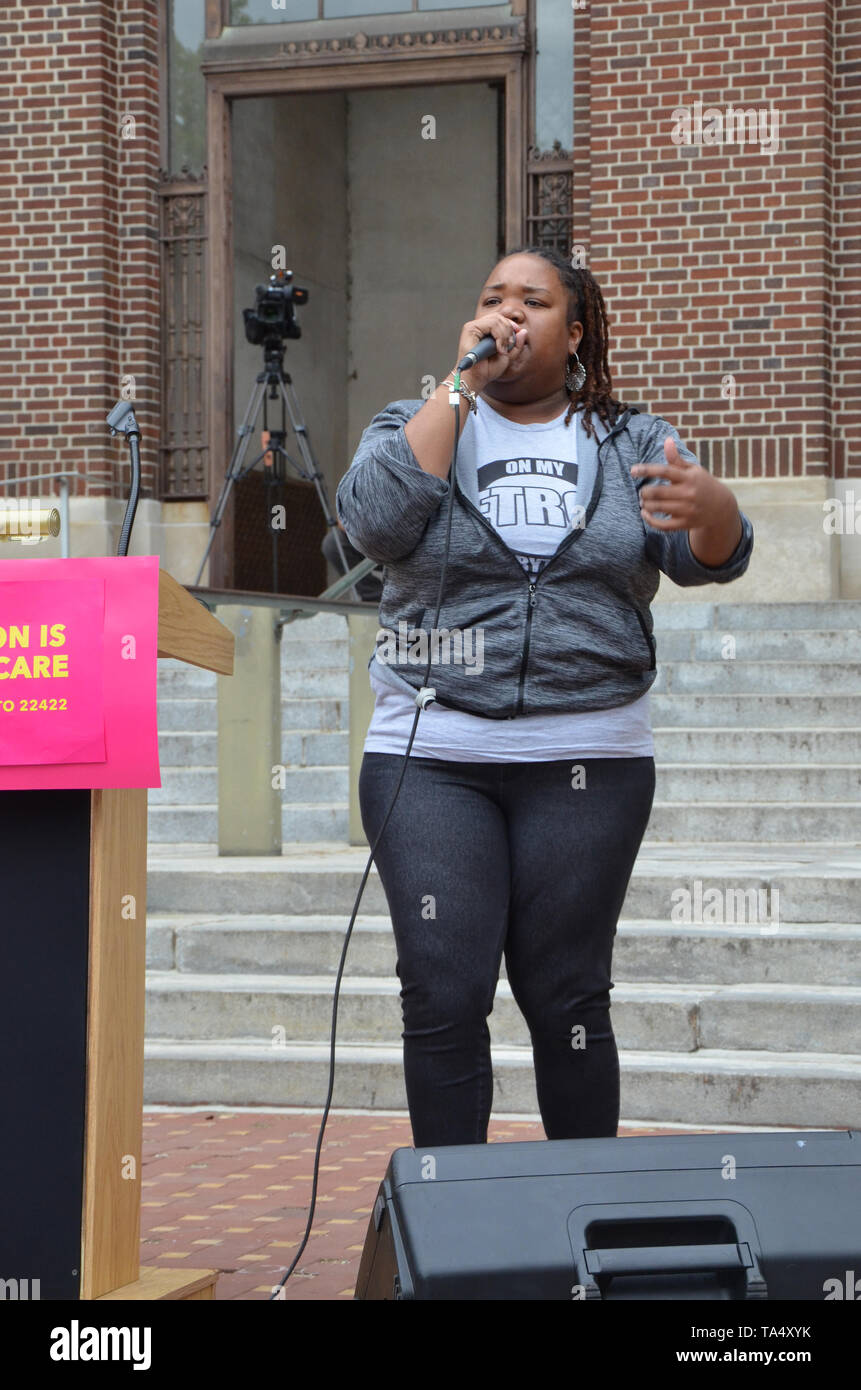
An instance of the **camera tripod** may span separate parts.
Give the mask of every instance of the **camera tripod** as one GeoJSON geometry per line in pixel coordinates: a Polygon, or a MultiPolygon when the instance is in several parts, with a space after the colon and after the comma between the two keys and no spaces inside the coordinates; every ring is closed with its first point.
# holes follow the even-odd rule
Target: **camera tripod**
{"type": "MultiPolygon", "coordinates": [[[[270,489],[286,482],[286,464],[290,465],[301,479],[314,482],[327,525],[333,532],[344,574],[350,569],[342,544],[336,517],[332,514],[324,479],[315,462],[291,378],[284,368],[285,344],[280,339],[265,344],[265,369],[256,377],[218,501],[210,522],[210,533],[195,581],[199,583],[228,502],[233,484],[241,480],[270,454],[273,462],[266,466],[266,482],[270,489]],[[263,430],[269,432],[269,441],[262,450],[246,467],[242,465],[262,402],[263,408],[263,430]],[[296,437],[305,467],[289,457],[284,446],[286,435],[286,412],[290,415],[291,428],[296,437]],[[268,431],[268,401],[279,400],[279,390],[281,402],[281,429],[268,431]]],[[[267,508],[272,539],[273,593],[278,593],[277,529],[271,524],[271,506],[267,508]]],[[[361,603],[355,584],[350,587],[353,598],[361,603]]]]}

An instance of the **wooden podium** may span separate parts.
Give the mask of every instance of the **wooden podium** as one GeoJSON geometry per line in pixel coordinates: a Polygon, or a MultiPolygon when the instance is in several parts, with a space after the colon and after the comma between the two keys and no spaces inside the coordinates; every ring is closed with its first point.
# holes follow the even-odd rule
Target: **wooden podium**
{"type": "MultiPolygon", "coordinates": [[[[213,1299],[216,1271],[141,1267],[139,1259],[146,949],[147,788],[117,789],[0,791],[0,1277],[4,1297],[54,1299],[213,1299]]],[[[159,571],[158,654],[227,675],[233,674],[234,636],[165,571],[159,571]]]]}

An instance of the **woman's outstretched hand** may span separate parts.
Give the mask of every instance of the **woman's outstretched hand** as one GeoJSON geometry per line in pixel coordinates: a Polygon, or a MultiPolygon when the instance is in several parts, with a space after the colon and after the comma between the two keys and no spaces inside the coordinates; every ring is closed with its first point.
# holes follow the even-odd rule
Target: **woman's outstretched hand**
{"type": "Polygon", "coordinates": [[[697,559],[708,566],[719,566],[734,552],[742,536],[742,523],[735,497],[728,487],[697,463],[682,458],[673,438],[664,440],[665,463],[638,463],[631,468],[632,477],[652,477],[667,480],[662,483],[641,488],[639,494],[641,515],[646,524],[654,529],[667,531],[688,530],[692,552],[697,559]],[[657,512],[666,513],[664,519],[656,516],[657,512]]]}

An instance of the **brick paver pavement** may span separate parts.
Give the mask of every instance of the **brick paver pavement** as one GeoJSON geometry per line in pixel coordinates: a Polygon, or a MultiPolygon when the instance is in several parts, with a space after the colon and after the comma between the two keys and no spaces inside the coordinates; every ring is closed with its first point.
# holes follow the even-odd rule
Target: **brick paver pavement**
{"type": "MultiPolygon", "coordinates": [[[[218,1269],[217,1299],[266,1300],[292,1260],[306,1225],[321,1112],[183,1109],[166,1111],[146,1108],[143,1119],[143,1170],[141,1263],[156,1266],[218,1269]]],[[[328,1119],[321,1158],[314,1225],[304,1255],[281,1295],[288,1300],[351,1300],[371,1208],[392,1151],[413,1143],[408,1115],[332,1113],[328,1119]]],[[[540,1121],[492,1119],[489,1142],[507,1142],[545,1138],[540,1121]]],[[[618,1134],[691,1133],[691,1129],[637,1129],[622,1126],[618,1134]]]]}

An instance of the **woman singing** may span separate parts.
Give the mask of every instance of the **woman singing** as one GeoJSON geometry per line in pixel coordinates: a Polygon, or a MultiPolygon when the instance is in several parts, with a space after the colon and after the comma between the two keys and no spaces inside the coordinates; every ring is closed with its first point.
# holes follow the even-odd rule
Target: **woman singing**
{"type": "Polygon", "coordinates": [[[432,632],[444,553],[455,413],[448,399],[454,372],[425,400],[396,400],[373,418],[337,491],[337,510],[350,542],[385,568],[377,647],[368,667],[376,701],[364,748],[359,788],[363,827],[373,847],[397,786],[429,652],[435,652],[429,680],[437,699],[422,710],[401,790],[374,856],[393,922],[401,993],[406,1087],[415,1147],[486,1142],[494,1090],[488,1023],[503,953],[512,994],[529,1027],[541,1118],[549,1139],[615,1136],[619,1120],[619,1062],[610,1016],[611,962],[617,923],[653,802],[655,772],[648,692],[657,675],[650,609],[662,572],[681,585],[730,582],[747,570],[754,534],[729,488],[702,469],[669,423],[612,398],[605,305],[593,275],[545,249],[516,249],[493,267],[456,348],[455,364],[487,334],[496,339],[497,353],[462,374],[460,424],[448,561],[438,628],[432,632]]]}

